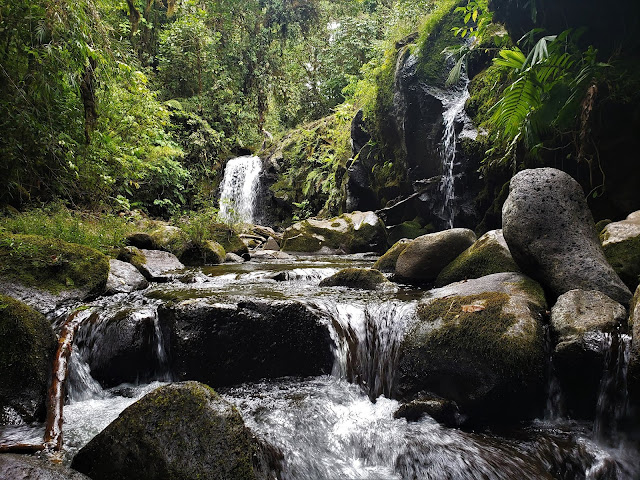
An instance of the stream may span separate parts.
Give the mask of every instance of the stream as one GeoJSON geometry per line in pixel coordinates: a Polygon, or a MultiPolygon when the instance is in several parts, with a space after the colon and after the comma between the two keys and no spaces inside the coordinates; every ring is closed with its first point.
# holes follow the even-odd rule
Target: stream
{"type": "MultiPolygon", "coordinates": [[[[295,479],[631,479],[640,478],[640,456],[635,446],[621,435],[595,435],[593,423],[556,418],[523,423],[505,430],[470,431],[442,426],[427,415],[416,421],[393,417],[401,404],[393,398],[397,346],[423,292],[401,284],[379,291],[364,291],[335,287],[319,287],[318,282],[345,267],[370,267],[376,257],[361,255],[325,257],[297,257],[293,260],[254,260],[241,264],[228,264],[189,270],[196,282],[187,285],[177,281],[153,285],[145,291],[99,299],[92,305],[104,317],[112,316],[125,305],[148,316],[164,302],[201,298],[230,303],[244,299],[291,300],[303,303],[325,319],[335,345],[332,374],[308,378],[280,378],[215,389],[238,407],[247,425],[257,434],[284,452],[282,479],[295,479]]],[[[172,380],[164,350],[164,339],[158,328],[151,354],[156,361],[152,377],[104,390],[92,377],[86,360],[96,346],[86,339],[71,357],[67,404],[64,409],[64,461],[69,463],[73,455],[120,414],[123,410],[150,391],[172,380]]],[[[1,441],[35,439],[42,435],[42,425],[22,426],[0,429],[1,441]]],[[[609,382],[601,395],[612,396],[609,382]]]]}

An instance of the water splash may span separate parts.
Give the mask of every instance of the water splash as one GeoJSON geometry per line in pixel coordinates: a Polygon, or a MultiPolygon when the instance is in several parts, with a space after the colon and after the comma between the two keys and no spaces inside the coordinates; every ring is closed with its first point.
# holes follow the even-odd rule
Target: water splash
{"type": "Polygon", "coordinates": [[[227,222],[234,223],[240,222],[247,223],[253,223],[255,206],[258,192],[258,182],[262,167],[262,162],[260,158],[256,156],[243,156],[229,160],[226,166],[223,180],[221,186],[219,213],[220,218],[227,222]]]}

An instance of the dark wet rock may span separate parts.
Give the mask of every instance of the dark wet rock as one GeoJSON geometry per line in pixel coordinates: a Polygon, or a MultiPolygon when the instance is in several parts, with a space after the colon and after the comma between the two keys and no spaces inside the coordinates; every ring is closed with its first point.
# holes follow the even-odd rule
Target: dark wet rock
{"type": "Polygon", "coordinates": [[[614,333],[622,326],[626,328],[627,313],[625,308],[599,291],[572,290],[560,296],[551,311],[551,323],[556,344],[553,354],[553,365],[561,386],[568,414],[573,418],[590,418],[594,417],[600,381],[602,377],[607,346],[605,335],[614,333]]]}
{"type": "Polygon", "coordinates": [[[284,232],[282,247],[283,251],[314,253],[357,253],[373,251],[378,252],[386,251],[387,246],[386,231],[383,223],[375,213],[357,211],[327,220],[311,219],[296,223],[284,232]]]}
{"type": "Polygon", "coordinates": [[[266,378],[273,378],[285,376],[310,376],[330,373],[333,365],[332,342],[327,327],[322,318],[300,303],[285,301],[242,302],[237,304],[213,304],[204,299],[162,306],[159,310],[160,323],[171,328],[170,353],[173,374],[180,380],[198,380],[213,386],[230,385],[266,378]]]}
{"type": "Polygon", "coordinates": [[[207,235],[208,239],[213,240],[221,245],[227,253],[233,253],[242,257],[248,254],[248,249],[234,229],[226,224],[220,223],[213,223],[207,226],[207,235]]]}
{"type": "Polygon", "coordinates": [[[103,293],[109,273],[109,260],[105,255],[89,247],[73,244],[59,240],[32,235],[7,235],[0,238],[0,293],[21,300],[42,313],[49,313],[58,306],[79,301],[103,293]]]}
{"type": "Polygon", "coordinates": [[[461,254],[441,271],[436,280],[436,286],[442,286],[467,279],[478,278],[495,273],[508,272],[519,272],[519,268],[512,257],[501,230],[494,230],[488,232],[481,237],[470,247],[461,254]]]}
{"type": "Polygon", "coordinates": [[[629,389],[633,403],[640,408],[640,341],[637,340],[640,339],[640,285],[636,290],[630,306],[630,313],[628,323],[629,329],[632,335],[632,343],[629,364],[629,369],[628,373],[629,381],[629,389]]]}
{"type": "Polygon", "coordinates": [[[184,269],[185,265],[180,262],[175,255],[165,251],[138,249],[135,247],[124,247],[120,252],[118,256],[119,260],[130,263],[135,266],[146,279],[153,282],[166,282],[173,278],[171,274],[178,270],[184,269]]]}
{"type": "Polygon", "coordinates": [[[322,280],[319,285],[323,287],[342,286],[352,288],[368,290],[374,290],[384,285],[391,285],[391,282],[379,271],[375,269],[357,268],[345,268],[331,276],[322,280]]]}
{"type": "Polygon", "coordinates": [[[9,454],[2,454],[0,457],[0,479],[9,480],[92,480],[86,476],[65,466],[56,464],[45,458],[40,458],[32,456],[9,454]]]}
{"type": "Polygon", "coordinates": [[[190,245],[180,257],[180,261],[186,265],[192,266],[213,265],[224,263],[226,255],[224,248],[218,243],[212,240],[206,240],[196,245],[190,245]]]}
{"type": "Polygon", "coordinates": [[[418,317],[408,328],[399,350],[397,395],[403,400],[411,400],[428,392],[457,403],[463,413],[470,416],[471,422],[508,421],[517,418],[530,418],[538,413],[538,407],[543,403],[546,363],[541,317],[546,308],[544,294],[540,286],[526,276],[515,273],[499,273],[429,291],[428,296],[418,307],[418,317]]]}
{"type": "Polygon", "coordinates": [[[125,240],[126,245],[131,246],[138,248],[149,249],[153,249],[154,246],[152,236],[147,232],[135,232],[128,235],[125,240]]]}
{"type": "Polygon", "coordinates": [[[118,418],[80,450],[73,460],[72,467],[88,475],[94,480],[142,480],[173,479],[178,480],[207,479],[244,480],[274,478],[275,473],[269,466],[275,463],[268,455],[266,446],[262,445],[245,425],[237,409],[210,388],[196,382],[185,382],[162,387],[147,395],[121,413],[118,418]]]}
{"type": "Polygon", "coordinates": [[[433,281],[444,268],[476,241],[476,236],[471,230],[458,228],[447,230],[419,237],[410,242],[398,257],[395,272],[397,276],[404,280],[410,281],[423,282],[433,281]]]}
{"type": "Polygon", "coordinates": [[[453,427],[460,425],[462,419],[458,407],[454,402],[432,395],[424,395],[419,398],[403,404],[394,413],[394,418],[404,418],[410,421],[416,421],[427,415],[443,425],[453,427]]]}
{"type": "Polygon", "coordinates": [[[433,225],[422,226],[420,222],[416,220],[409,221],[406,221],[392,227],[388,228],[389,243],[395,243],[402,239],[413,239],[427,234],[434,233],[433,225]]]}
{"type": "Polygon", "coordinates": [[[110,259],[110,269],[105,290],[105,294],[128,293],[146,288],[148,286],[148,282],[143,275],[139,272],[137,268],[129,263],[118,260],[110,259]]]}
{"type": "Polygon", "coordinates": [[[552,168],[522,170],[510,181],[510,193],[503,207],[503,233],[514,259],[523,272],[535,279],[557,296],[574,289],[601,291],[611,298],[625,305],[629,304],[631,293],[618,276],[605,257],[597,235],[591,213],[588,208],[583,190],[577,182],[566,173],[552,168]]]}
{"type": "Polygon", "coordinates": [[[616,272],[628,287],[633,290],[637,287],[640,282],[640,210],[632,213],[623,221],[609,223],[605,226],[600,235],[605,256],[616,272]]]}
{"type": "Polygon", "coordinates": [[[407,239],[402,239],[397,242],[385,253],[377,260],[373,266],[373,268],[378,270],[382,272],[390,273],[395,272],[397,260],[400,254],[404,251],[411,240],[407,239]]]}
{"type": "Polygon", "coordinates": [[[168,359],[158,352],[158,345],[170,336],[168,329],[157,322],[155,307],[126,307],[119,310],[103,312],[99,315],[94,315],[84,322],[76,334],[75,347],[89,366],[93,377],[105,388],[111,387],[124,383],[135,383],[148,381],[157,378],[168,370],[168,359]]]}
{"type": "Polygon", "coordinates": [[[45,319],[43,315],[23,303],[0,294],[0,423],[5,415],[5,410],[10,409],[26,421],[42,420],[44,418],[47,387],[51,375],[53,359],[57,342],[51,326],[45,319]]]}

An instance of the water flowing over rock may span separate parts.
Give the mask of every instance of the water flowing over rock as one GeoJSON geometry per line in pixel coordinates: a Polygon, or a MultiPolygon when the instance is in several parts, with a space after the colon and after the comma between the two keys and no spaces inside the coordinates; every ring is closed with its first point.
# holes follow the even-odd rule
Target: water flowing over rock
{"type": "Polygon", "coordinates": [[[72,463],[73,468],[87,474],[94,480],[111,480],[116,478],[124,480],[153,480],[161,478],[184,480],[197,478],[205,480],[212,479],[244,480],[273,478],[266,449],[263,445],[259,444],[245,425],[237,409],[205,385],[194,382],[185,382],[159,388],[128,408],[111,424],[78,453],[72,463]]]}
{"type": "Polygon", "coordinates": [[[637,287],[640,282],[640,210],[630,214],[625,220],[617,222],[613,222],[606,225],[600,235],[604,252],[607,259],[614,269],[629,288],[633,290],[637,287]]]}
{"type": "Polygon", "coordinates": [[[282,251],[317,253],[337,253],[382,252],[386,250],[387,244],[385,225],[374,212],[361,212],[357,211],[327,220],[311,219],[296,223],[285,231],[283,236],[282,251]]]}
{"type": "Polygon", "coordinates": [[[558,412],[563,416],[568,414],[573,418],[593,418],[597,402],[598,388],[605,369],[605,359],[608,349],[607,344],[611,337],[620,327],[626,328],[627,310],[620,304],[598,291],[571,290],[560,296],[551,311],[551,323],[556,341],[553,353],[553,362],[563,395],[564,411],[558,412]]]}
{"type": "Polygon", "coordinates": [[[402,279],[410,281],[421,281],[426,282],[435,280],[439,273],[460,254],[472,245],[476,241],[476,237],[472,230],[456,228],[422,236],[412,241],[397,258],[395,273],[402,279]]]}
{"type": "Polygon", "coordinates": [[[107,294],[128,293],[148,287],[148,282],[143,275],[139,272],[137,268],[129,263],[123,262],[119,260],[110,259],[110,269],[105,290],[107,294]]]}
{"type": "Polygon", "coordinates": [[[629,304],[631,293],[607,261],[595,231],[593,219],[584,197],[584,193],[579,184],[566,173],[552,168],[523,170],[511,179],[509,196],[503,207],[503,233],[513,257],[522,270],[558,296],[572,289],[599,290],[611,298],[625,305],[629,304]]]}
{"type": "Polygon", "coordinates": [[[506,272],[520,272],[512,257],[501,230],[494,230],[488,232],[479,238],[473,245],[463,252],[451,263],[441,271],[436,280],[436,286],[442,286],[467,279],[477,278],[495,273],[506,272]]]}
{"type": "Polygon", "coordinates": [[[473,421],[499,420],[504,421],[510,418],[526,418],[536,414],[544,384],[545,356],[541,314],[547,308],[542,289],[529,278],[517,273],[499,273],[429,291],[428,298],[418,306],[418,320],[410,325],[400,348],[398,397],[409,400],[423,392],[430,392],[457,403],[464,414],[470,415],[473,421]]]}
{"type": "Polygon", "coordinates": [[[629,327],[633,340],[630,356],[629,373],[629,387],[633,402],[636,406],[640,406],[640,285],[636,290],[630,306],[629,327]]]}
{"type": "Polygon", "coordinates": [[[322,319],[315,315],[300,303],[288,301],[245,301],[238,303],[212,303],[202,299],[181,302],[175,305],[164,305],[159,310],[160,323],[171,328],[170,351],[173,372],[178,380],[198,380],[213,386],[231,385],[254,380],[294,375],[304,376],[325,374],[331,371],[333,362],[332,343],[328,330],[322,319]]]}
{"type": "Polygon", "coordinates": [[[255,156],[244,156],[227,161],[224,176],[221,186],[219,211],[220,218],[229,223],[254,223],[255,205],[258,193],[259,177],[262,167],[262,162],[260,158],[255,156]]]}

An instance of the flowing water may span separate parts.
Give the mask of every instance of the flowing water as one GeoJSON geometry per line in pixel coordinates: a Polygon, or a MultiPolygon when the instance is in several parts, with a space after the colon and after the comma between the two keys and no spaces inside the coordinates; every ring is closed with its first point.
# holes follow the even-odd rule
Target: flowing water
{"type": "Polygon", "coordinates": [[[246,223],[253,223],[256,200],[258,196],[259,178],[262,168],[262,162],[260,158],[255,156],[243,156],[229,160],[226,165],[220,193],[219,216],[225,221],[231,223],[241,222],[246,223]]]}
{"type": "MultiPolygon", "coordinates": [[[[318,286],[319,282],[345,266],[370,267],[374,259],[363,254],[343,257],[300,257],[295,260],[256,261],[198,269],[200,281],[190,285],[175,283],[153,285],[145,291],[94,301],[98,318],[117,316],[124,306],[148,319],[161,302],[203,298],[230,303],[251,299],[290,300],[303,303],[323,318],[336,346],[333,374],[306,379],[284,378],[217,389],[238,407],[249,428],[283,452],[282,479],[537,479],[640,479],[639,452],[622,439],[604,442],[596,438],[592,423],[542,420],[523,424],[504,431],[465,431],[440,425],[429,416],[411,422],[394,416],[400,405],[393,397],[398,345],[415,314],[416,305],[424,292],[403,286],[375,291],[318,286]]],[[[167,359],[166,338],[157,322],[151,324],[149,350],[154,361],[146,381],[104,389],[92,378],[88,362],[96,347],[90,338],[103,336],[97,322],[94,330],[85,331],[82,346],[71,356],[68,401],[64,411],[65,461],[137,399],[170,380],[169,372],[159,367],[167,359]]],[[[41,435],[41,425],[21,426],[0,432],[0,440],[41,435]]],[[[609,359],[614,378],[602,392],[614,392],[625,372],[613,364],[626,355],[618,347],[609,359]]]]}

